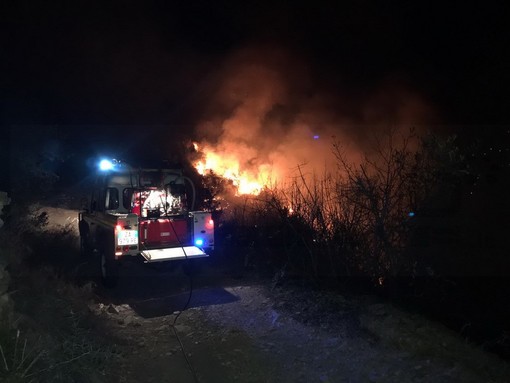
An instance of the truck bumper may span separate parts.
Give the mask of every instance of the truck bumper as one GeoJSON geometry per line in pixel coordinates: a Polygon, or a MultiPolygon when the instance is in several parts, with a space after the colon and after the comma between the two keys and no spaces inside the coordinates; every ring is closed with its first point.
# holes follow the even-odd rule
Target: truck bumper
{"type": "Polygon", "coordinates": [[[199,248],[195,246],[186,246],[182,247],[168,248],[160,249],[146,250],[141,252],[141,254],[148,263],[154,262],[158,262],[174,260],[191,259],[208,257],[208,254],[207,254],[199,248]]]}

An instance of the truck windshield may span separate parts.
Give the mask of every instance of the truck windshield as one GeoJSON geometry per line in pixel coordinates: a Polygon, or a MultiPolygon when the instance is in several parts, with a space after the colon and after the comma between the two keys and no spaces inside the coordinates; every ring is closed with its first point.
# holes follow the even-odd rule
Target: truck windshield
{"type": "Polygon", "coordinates": [[[135,191],[132,196],[132,212],[142,217],[152,218],[164,216],[184,214],[186,211],[186,205],[184,189],[182,188],[175,188],[173,184],[172,187],[168,186],[162,189],[153,188],[140,190],[135,191]]]}

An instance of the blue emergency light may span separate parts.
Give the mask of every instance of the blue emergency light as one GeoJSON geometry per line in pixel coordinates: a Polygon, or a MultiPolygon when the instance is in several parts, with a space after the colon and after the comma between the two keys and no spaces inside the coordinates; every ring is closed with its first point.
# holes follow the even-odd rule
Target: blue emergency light
{"type": "Polygon", "coordinates": [[[195,245],[198,247],[202,246],[204,242],[203,239],[199,238],[195,240],[195,245]]]}
{"type": "Polygon", "coordinates": [[[99,162],[99,169],[103,171],[107,171],[113,169],[114,165],[112,161],[105,159],[104,159],[99,162]]]}

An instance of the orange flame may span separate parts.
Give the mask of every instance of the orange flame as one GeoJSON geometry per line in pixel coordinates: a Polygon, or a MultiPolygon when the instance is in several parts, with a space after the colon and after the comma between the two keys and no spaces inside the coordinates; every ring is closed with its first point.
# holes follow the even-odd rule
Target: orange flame
{"type": "Polygon", "coordinates": [[[268,164],[261,165],[256,168],[251,170],[243,169],[241,162],[233,153],[219,153],[206,146],[200,146],[196,143],[192,143],[195,149],[203,154],[203,158],[195,162],[194,166],[200,175],[205,175],[211,172],[224,178],[230,180],[237,190],[237,195],[247,195],[245,194],[258,195],[266,187],[269,185],[272,178],[271,166],[268,164]]]}

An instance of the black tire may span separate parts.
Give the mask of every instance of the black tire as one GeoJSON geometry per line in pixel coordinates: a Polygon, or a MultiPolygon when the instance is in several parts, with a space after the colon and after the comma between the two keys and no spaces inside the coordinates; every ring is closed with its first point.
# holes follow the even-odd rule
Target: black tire
{"type": "Polygon", "coordinates": [[[108,251],[103,248],[99,252],[99,260],[100,272],[101,280],[104,286],[108,288],[113,288],[118,284],[119,274],[119,264],[114,258],[112,251],[108,251]]]}
{"type": "Polygon", "coordinates": [[[83,258],[88,258],[90,257],[92,253],[92,249],[90,245],[90,241],[88,233],[83,233],[85,234],[80,235],[80,256],[83,258]]]}
{"type": "Polygon", "coordinates": [[[80,221],[79,223],[80,245],[80,256],[84,258],[89,257],[91,256],[92,252],[92,248],[90,244],[90,234],[88,226],[84,221],[80,221]]]}

